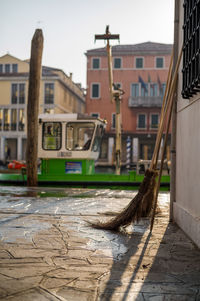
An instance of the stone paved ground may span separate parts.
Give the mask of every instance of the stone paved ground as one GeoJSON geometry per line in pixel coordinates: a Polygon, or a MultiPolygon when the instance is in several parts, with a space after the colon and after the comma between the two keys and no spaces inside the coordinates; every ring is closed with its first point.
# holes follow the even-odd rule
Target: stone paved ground
{"type": "Polygon", "coordinates": [[[93,229],[88,226],[87,220],[107,219],[111,217],[103,213],[114,212],[124,207],[134,196],[136,192],[128,191],[96,190],[76,189],[32,189],[12,187],[1,187],[0,200],[0,300],[19,301],[44,301],[48,300],[73,301],[135,301],[200,301],[200,251],[177,226],[168,222],[169,193],[163,193],[159,194],[159,204],[161,211],[156,218],[152,236],[149,235],[149,222],[146,218],[137,225],[127,227],[127,234],[122,234],[93,229]]]}

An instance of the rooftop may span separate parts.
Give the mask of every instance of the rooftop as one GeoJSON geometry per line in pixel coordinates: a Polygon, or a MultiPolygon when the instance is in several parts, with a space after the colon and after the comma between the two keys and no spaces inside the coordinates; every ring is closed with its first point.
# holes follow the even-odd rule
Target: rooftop
{"type": "MultiPolygon", "coordinates": [[[[134,54],[138,55],[144,54],[142,55],[149,54],[170,54],[172,50],[173,45],[171,44],[167,44],[151,42],[149,41],[150,42],[146,42],[138,44],[130,45],[132,44],[124,45],[118,45],[112,46],[112,51],[113,55],[117,54],[126,55],[134,55],[134,54]]],[[[105,47],[88,50],[85,55],[106,55],[106,45],[105,47]]]]}

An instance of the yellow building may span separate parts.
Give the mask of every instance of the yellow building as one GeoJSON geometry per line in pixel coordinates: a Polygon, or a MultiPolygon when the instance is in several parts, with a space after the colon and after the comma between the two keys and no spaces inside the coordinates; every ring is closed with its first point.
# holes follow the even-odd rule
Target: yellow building
{"type": "MultiPolygon", "coordinates": [[[[7,54],[0,58],[0,160],[4,162],[7,159],[25,160],[26,154],[26,115],[28,96],[29,65],[29,61],[23,61],[11,55],[7,54]]],[[[85,113],[85,101],[84,90],[79,83],[78,85],[72,81],[72,73],[68,77],[62,70],[43,66],[40,87],[39,113],[85,113]]]]}

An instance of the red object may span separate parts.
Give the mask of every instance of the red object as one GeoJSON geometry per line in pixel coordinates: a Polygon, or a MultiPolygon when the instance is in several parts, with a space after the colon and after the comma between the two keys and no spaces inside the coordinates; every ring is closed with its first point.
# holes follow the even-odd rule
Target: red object
{"type": "Polygon", "coordinates": [[[25,164],[15,160],[14,160],[8,164],[8,168],[11,169],[21,169],[22,167],[26,167],[26,165],[25,164]]]}

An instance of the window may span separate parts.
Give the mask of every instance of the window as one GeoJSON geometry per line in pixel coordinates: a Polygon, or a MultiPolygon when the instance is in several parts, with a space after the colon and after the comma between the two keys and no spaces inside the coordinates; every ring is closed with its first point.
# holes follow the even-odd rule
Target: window
{"type": "Polygon", "coordinates": [[[151,126],[150,124],[151,129],[157,129],[158,127],[159,119],[159,115],[157,114],[151,114],[151,126]]]}
{"type": "Polygon", "coordinates": [[[139,84],[137,83],[135,83],[131,85],[131,96],[134,97],[138,97],[139,95],[139,84]]]}
{"type": "Polygon", "coordinates": [[[68,122],[66,126],[66,140],[65,144],[67,150],[78,151],[83,150],[87,150],[90,148],[95,126],[93,122],[68,122]]]}
{"type": "Polygon", "coordinates": [[[12,64],[12,71],[13,73],[17,73],[18,71],[18,65],[16,64],[12,64]]]}
{"type": "Polygon", "coordinates": [[[139,114],[138,117],[138,129],[145,129],[146,127],[146,115],[144,114],[139,114]]]}
{"type": "Polygon", "coordinates": [[[156,68],[163,68],[164,66],[164,59],[161,57],[157,57],[156,60],[156,68]]]}
{"type": "Polygon", "coordinates": [[[19,109],[19,113],[18,128],[19,131],[24,131],[25,127],[25,110],[23,109],[19,109]]]}
{"type": "Polygon", "coordinates": [[[114,58],[114,69],[120,69],[121,67],[121,58],[114,58]]]}
{"type": "Polygon", "coordinates": [[[17,109],[11,109],[11,131],[16,131],[17,129],[17,109]]]}
{"type": "Polygon", "coordinates": [[[45,104],[54,104],[54,83],[45,83],[45,89],[44,93],[45,91],[44,96],[45,94],[44,98],[45,104]]]}
{"type": "Polygon", "coordinates": [[[10,73],[10,64],[5,64],[5,73],[10,73]]]}
{"type": "Polygon", "coordinates": [[[162,83],[159,88],[159,94],[162,98],[164,95],[166,87],[166,83],[162,83]]]}
{"type": "Polygon", "coordinates": [[[157,84],[153,83],[151,83],[150,86],[150,96],[152,97],[157,96],[157,86],[158,88],[157,84]]]}
{"type": "Polygon", "coordinates": [[[61,147],[61,136],[62,138],[61,132],[62,134],[61,127],[61,123],[59,122],[44,122],[43,125],[42,142],[42,146],[44,150],[59,150],[61,147]]]}
{"type": "Polygon", "coordinates": [[[0,109],[0,130],[9,131],[24,131],[25,123],[25,110],[23,109],[18,109],[12,108],[14,109],[9,109],[5,108],[7,109],[0,109]]]}
{"type": "Polygon", "coordinates": [[[25,84],[23,83],[19,83],[21,84],[12,84],[11,87],[11,103],[14,104],[25,104],[25,84]]]}
{"type": "Polygon", "coordinates": [[[112,122],[111,126],[114,130],[116,127],[116,114],[114,113],[112,113],[112,122]]]}
{"type": "Polygon", "coordinates": [[[96,152],[100,152],[101,144],[102,137],[104,133],[104,129],[102,125],[98,125],[96,129],[96,131],[92,147],[92,151],[96,152]]]}
{"type": "Polygon", "coordinates": [[[24,104],[25,102],[25,84],[19,84],[19,104],[24,104]]]}
{"type": "Polygon", "coordinates": [[[98,118],[100,114],[98,113],[91,113],[91,116],[95,118],[98,118]]]}
{"type": "Polygon", "coordinates": [[[140,69],[143,68],[143,58],[136,58],[136,68],[140,69]]]}
{"type": "Polygon", "coordinates": [[[184,13],[183,36],[183,62],[182,75],[183,73],[182,82],[182,97],[188,99],[200,91],[200,77],[199,73],[200,65],[199,55],[200,43],[200,28],[199,24],[200,8],[200,2],[198,1],[185,0],[183,5],[184,9],[184,13]]]}
{"type": "Polygon", "coordinates": [[[18,71],[18,64],[0,64],[0,73],[4,73],[3,72],[7,73],[14,72],[12,73],[17,73],[18,71]]]}
{"type": "Polygon", "coordinates": [[[162,86],[162,91],[163,95],[162,96],[164,95],[166,87],[166,83],[163,83],[162,86]]]}
{"type": "Polygon", "coordinates": [[[99,69],[100,67],[100,59],[98,58],[93,58],[92,63],[92,68],[95,69],[99,69]]]}
{"type": "Polygon", "coordinates": [[[92,84],[92,98],[99,98],[100,96],[100,88],[98,83],[94,84],[92,84]]]}
{"type": "Polygon", "coordinates": [[[17,88],[18,90],[18,85],[16,84],[12,84],[12,91],[11,100],[12,104],[17,104],[18,95],[17,91],[18,93],[17,88]]]}
{"type": "Polygon", "coordinates": [[[10,127],[10,111],[8,109],[4,109],[3,114],[4,116],[3,120],[4,118],[4,131],[9,131],[10,127]]]}

